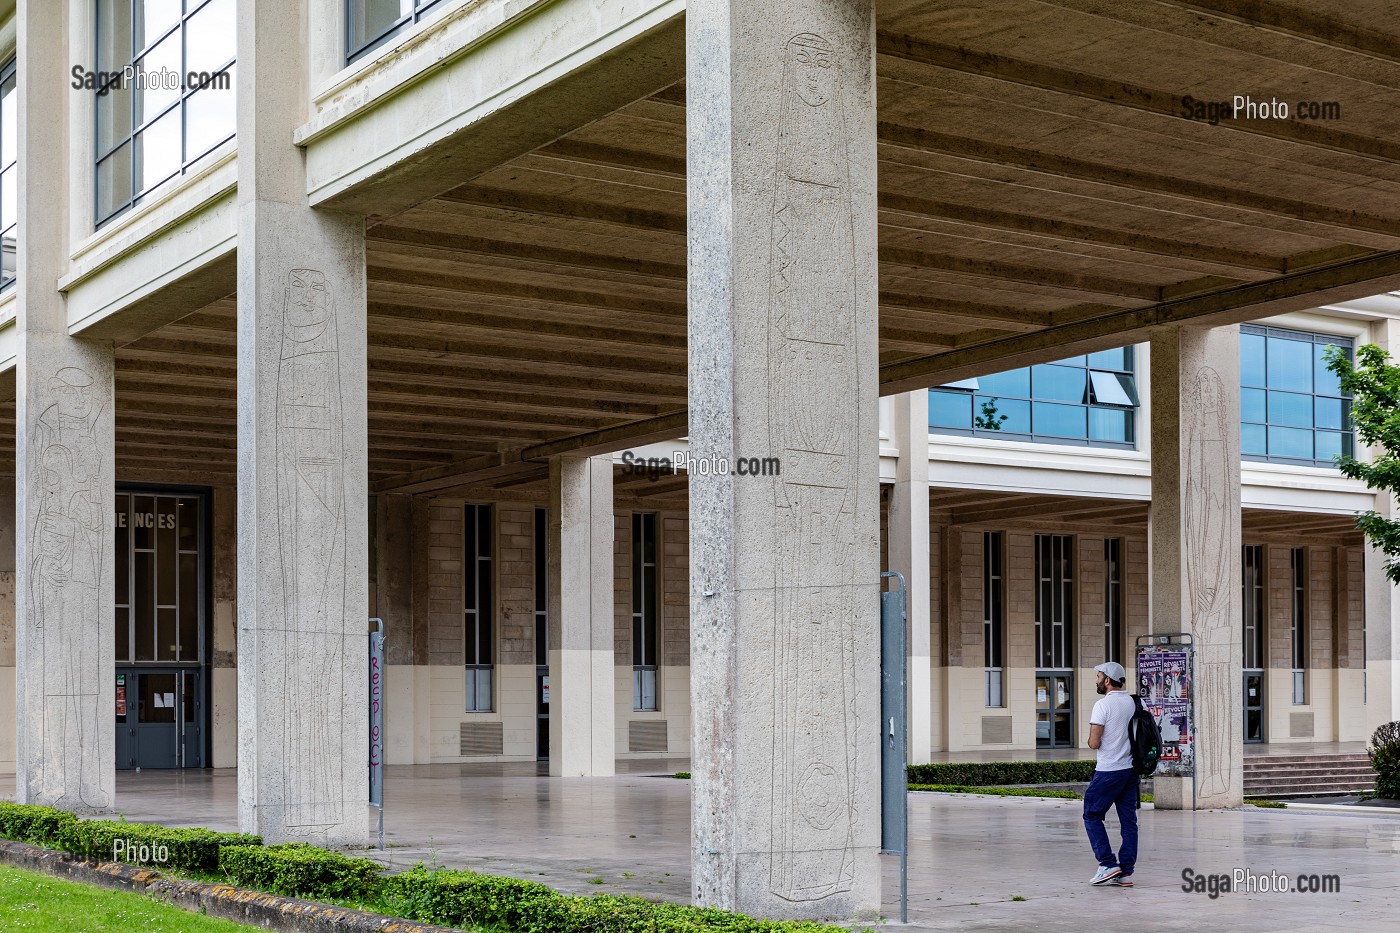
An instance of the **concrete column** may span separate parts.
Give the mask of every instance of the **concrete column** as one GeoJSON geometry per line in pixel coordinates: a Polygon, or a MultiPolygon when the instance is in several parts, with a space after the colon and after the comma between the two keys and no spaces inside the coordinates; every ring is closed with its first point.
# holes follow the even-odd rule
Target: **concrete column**
{"type": "Polygon", "coordinates": [[[550,461],[550,501],[547,543],[550,694],[550,774],[558,776],[609,776],[615,774],[615,678],[613,564],[614,528],[612,463],[608,456],[590,457],[559,457],[550,461]]]}
{"type": "Polygon", "coordinates": [[[695,455],[733,463],[728,475],[691,475],[693,895],[696,902],[774,917],[847,917],[872,913],[880,904],[878,777],[878,586],[879,558],[875,124],[872,0],[696,0],[687,9],[690,438],[695,455]],[[781,476],[736,475],[740,459],[780,457],[781,476]]]}
{"type": "MultiPolygon", "coordinates": [[[[1240,479],[1238,327],[1165,327],[1154,332],[1151,344],[1152,441],[1151,564],[1152,632],[1190,632],[1196,644],[1195,685],[1197,737],[1195,791],[1200,808],[1239,806],[1243,797],[1240,479]]],[[[1191,779],[1156,778],[1155,797],[1160,808],[1191,808],[1191,779]]]]}
{"type": "Polygon", "coordinates": [[[898,395],[894,399],[893,441],[900,452],[889,509],[889,570],[904,574],[908,586],[907,611],[909,622],[908,645],[908,690],[909,762],[918,764],[930,762],[932,749],[932,706],[930,538],[928,466],[928,398],[926,390],[898,395]]]}
{"type": "Polygon", "coordinates": [[[114,551],[111,524],[114,477],[113,347],[67,337],[66,301],[53,285],[67,269],[68,139],[68,6],[27,1],[19,3],[19,275],[16,308],[20,342],[17,374],[16,581],[17,797],[22,802],[48,804],[79,811],[101,811],[113,807],[115,782],[114,719],[114,551]]]}
{"type": "MultiPolygon", "coordinates": [[[[1366,543],[1364,560],[1365,594],[1365,693],[1364,715],[1366,739],[1380,725],[1400,718],[1400,595],[1384,571],[1385,554],[1366,543]]],[[[1373,341],[1391,354],[1392,358],[1400,357],[1400,321],[1387,319],[1373,323],[1373,341]]],[[[1382,490],[1375,494],[1374,510],[1387,519],[1395,519],[1400,513],[1394,497],[1382,490]]]]}
{"type": "Polygon", "coordinates": [[[360,844],[367,838],[367,607],[366,297],[363,219],[315,212],[308,207],[302,155],[292,144],[292,130],[304,122],[308,105],[305,2],[240,0],[238,31],[239,248],[238,253],[238,422],[239,808],[241,828],[273,840],[306,840],[324,844],[360,844]]]}

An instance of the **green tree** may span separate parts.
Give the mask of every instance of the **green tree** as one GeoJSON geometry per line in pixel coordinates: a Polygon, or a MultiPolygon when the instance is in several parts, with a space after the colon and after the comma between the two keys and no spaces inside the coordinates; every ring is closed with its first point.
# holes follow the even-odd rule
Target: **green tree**
{"type": "MultiPolygon", "coordinates": [[[[1353,397],[1351,418],[1361,442],[1372,447],[1375,456],[1369,463],[1343,453],[1336,458],[1340,470],[1345,476],[1363,481],[1369,488],[1389,493],[1393,499],[1400,491],[1400,367],[1393,363],[1388,353],[1376,345],[1368,344],[1358,348],[1354,362],[1347,352],[1336,346],[1325,348],[1327,367],[1338,376],[1342,392],[1353,397]]],[[[1386,518],[1373,510],[1357,513],[1356,524],[1373,546],[1385,556],[1384,571],[1391,582],[1400,583],[1400,520],[1386,518]]]]}

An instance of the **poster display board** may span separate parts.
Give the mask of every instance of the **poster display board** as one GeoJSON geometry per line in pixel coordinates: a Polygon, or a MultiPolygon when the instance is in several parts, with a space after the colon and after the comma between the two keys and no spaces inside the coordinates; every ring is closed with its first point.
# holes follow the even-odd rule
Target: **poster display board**
{"type": "Polygon", "coordinates": [[[1194,725],[1194,646],[1183,635],[1152,635],[1139,638],[1136,661],[1137,691],[1145,707],[1155,718],[1161,733],[1163,747],[1156,774],[1166,776],[1193,776],[1196,751],[1196,733],[1194,725]]]}

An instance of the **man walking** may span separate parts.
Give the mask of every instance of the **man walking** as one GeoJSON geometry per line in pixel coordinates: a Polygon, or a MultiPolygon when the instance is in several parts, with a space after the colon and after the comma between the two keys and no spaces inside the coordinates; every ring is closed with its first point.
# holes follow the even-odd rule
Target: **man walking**
{"type": "Polygon", "coordinates": [[[1107,662],[1096,667],[1096,691],[1103,697],[1094,704],[1090,720],[1089,747],[1098,751],[1096,769],[1084,797],[1083,818],[1088,836],[1100,867],[1090,884],[1131,887],[1137,852],[1139,788],[1139,778],[1133,763],[1128,727],[1137,707],[1125,689],[1126,673],[1122,665],[1116,662],[1107,662]],[[1122,845],[1115,857],[1103,819],[1111,807],[1116,807],[1121,829],[1122,845]]]}

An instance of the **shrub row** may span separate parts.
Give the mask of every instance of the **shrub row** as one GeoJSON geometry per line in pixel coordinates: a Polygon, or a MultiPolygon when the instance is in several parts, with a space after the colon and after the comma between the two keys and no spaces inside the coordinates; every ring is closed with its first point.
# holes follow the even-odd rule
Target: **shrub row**
{"type": "Polygon", "coordinates": [[[237,885],[255,888],[277,894],[324,899],[356,899],[371,895],[378,886],[380,866],[370,860],[350,857],[302,843],[289,843],[270,846],[250,845],[223,846],[218,853],[218,867],[237,885]]]}
{"type": "Polygon", "coordinates": [[[1376,773],[1376,796],[1385,799],[1400,799],[1400,720],[1381,725],[1374,733],[1367,750],[1370,761],[1376,773]]]}
{"type": "Polygon", "coordinates": [[[940,763],[911,765],[907,768],[909,784],[937,784],[971,786],[994,786],[1016,784],[1042,784],[1087,782],[1091,780],[1096,763],[1092,760],[1058,760],[1046,761],[940,763]]]}
{"type": "Polygon", "coordinates": [[[715,909],[649,902],[636,897],[603,895],[583,897],[561,894],[534,882],[454,870],[430,871],[421,867],[383,879],[379,896],[390,909],[407,919],[468,928],[501,930],[513,933],[805,933],[844,932],[841,928],[810,922],[761,920],[715,909]]]}
{"type": "Polygon", "coordinates": [[[89,857],[169,868],[176,870],[211,873],[217,870],[220,846],[262,844],[257,836],[197,829],[103,820],[79,820],[73,813],[44,806],[8,803],[0,803],[0,837],[40,845],[89,857]]]}
{"type": "Polygon", "coordinates": [[[233,883],[287,896],[372,902],[407,919],[509,933],[846,933],[842,928],[807,922],[761,920],[710,908],[654,903],[632,896],[577,896],[562,894],[538,883],[465,871],[416,869],[385,877],[374,862],[299,843],[264,846],[258,836],[99,820],[78,820],[73,814],[47,807],[0,803],[0,836],[109,860],[118,839],[128,845],[128,862],[140,864],[133,855],[161,853],[160,867],[204,873],[223,872],[233,883]]]}

